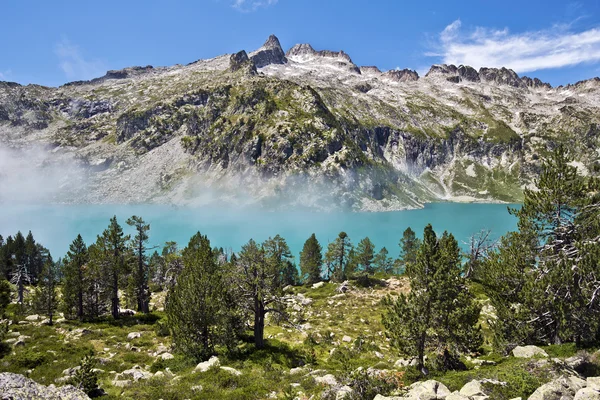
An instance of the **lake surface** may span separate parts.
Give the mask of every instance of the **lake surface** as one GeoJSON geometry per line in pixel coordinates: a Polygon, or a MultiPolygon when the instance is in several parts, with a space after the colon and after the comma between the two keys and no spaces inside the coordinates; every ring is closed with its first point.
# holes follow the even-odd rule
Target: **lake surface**
{"type": "Polygon", "coordinates": [[[151,225],[149,245],[162,247],[165,241],[175,241],[183,248],[196,231],[209,236],[212,245],[237,250],[251,238],[261,241],[278,233],[285,238],[297,260],[305,240],[314,232],[324,249],[342,231],[346,232],[354,244],[367,235],[379,250],[383,245],[389,250],[390,256],[397,257],[399,252],[398,242],[404,230],[410,226],[420,236],[426,224],[431,223],[439,236],[445,230],[452,232],[461,245],[473,234],[483,229],[491,229],[494,238],[516,229],[516,218],[507,213],[507,204],[493,204],[435,203],[418,210],[377,213],[312,212],[304,211],[269,212],[264,210],[250,209],[187,208],[161,205],[85,205],[13,206],[5,204],[0,206],[0,234],[4,237],[15,234],[19,229],[25,236],[30,229],[36,240],[48,248],[55,259],[64,255],[73,239],[80,233],[89,246],[108,225],[110,217],[115,215],[127,234],[134,232],[125,222],[128,217],[135,215],[141,216],[151,225]]]}

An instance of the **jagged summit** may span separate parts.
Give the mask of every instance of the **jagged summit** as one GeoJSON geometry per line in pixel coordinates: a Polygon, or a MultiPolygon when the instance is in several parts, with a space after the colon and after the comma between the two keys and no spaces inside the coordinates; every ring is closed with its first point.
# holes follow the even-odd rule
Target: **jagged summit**
{"type": "Polygon", "coordinates": [[[342,49],[338,52],[327,50],[323,50],[317,51],[309,44],[297,44],[287,51],[286,55],[287,57],[306,55],[318,56],[323,57],[338,58],[342,59],[350,63],[353,63],[351,57],[346,53],[342,49]]]}
{"type": "Polygon", "coordinates": [[[408,69],[403,69],[401,70],[389,70],[381,75],[396,82],[403,82],[416,81],[420,78],[416,71],[408,69]]]}
{"type": "Polygon", "coordinates": [[[262,48],[267,49],[278,49],[282,50],[281,45],[279,40],[276,36],[272,34],[263,45],[262,48]]]}
{"type": "Polygon", "coordinates": [[[376,66],[361,66],[360,68],[361,74],[367,75],[370,74],[378,75],[382,74],[382,71],[376,66]]]}
{"type": "Polygon", "coordinates": [[[338,52],[327,50],[316,50],[309,44],[297,44],[286,52],[286,56],[293,61],[302,63],[314,59],[321,59],[325,60],[334,66],[355,74],[361,74],[360,68],[354,64],[350,56],[342,50],[338,52]]]}
{"type": "Polygon", "coordinates": [[[525,76],[521,78],[514,70],[503,67],[499,68],[493,68],[483,67],[476,71],[473,67],[464,65],[456,66],[452,64],[438,64],[432,66],[425,76],[427,77],[439,75],[446,76],[446,80],[450,82],[457,83],[464,81],[473,82],[484,82],[521,88],[552,88],[551,84],[543,82],[537,78],[533,79],[525,76]]]}
{"type": "Polygon", "coordinates": [[[275,35],[270,35],[266,42],[264,43],[262,47],[255,51],[250,53],[250,59],[252,59],[257,68],[261,68],[271,64],[283,64],[287,63],[287,59],[278,39],[275,35]]]}
{"type": "Polygon", "coordinates": [[[0,82],[0,141],[16,148],[37,144],[53,149],[51,157],[77,160],[85,166],[87,186],[56,200],[62,202],[171,202],[179,204],[195,200],[197,179],[215,189],[215,198],[268,200],[283,193],[288,204],[329,208],[334,203],[357,210],[386,210],[420,207],[424,202],[440,200],[519,201],[523,188],[533,182],[539,170],[539,157],[561,141],[571,147],[584,173],[592,173],[600,158],[594,150],[600,146],[600,78],[593,79],[556,89],[538,79],[520,76],[508,68],[482,68],[478,70],[466,65],[434,65],[424,78],[411,69],[382,71],[374,66],[357,67],[345,51],[318,51],[308,44],[295,45],[285,54],[276,36],[270,36],[260,48],[169,67],[134,67],[111,71],[91,81],[54,88],[0,82]]]}

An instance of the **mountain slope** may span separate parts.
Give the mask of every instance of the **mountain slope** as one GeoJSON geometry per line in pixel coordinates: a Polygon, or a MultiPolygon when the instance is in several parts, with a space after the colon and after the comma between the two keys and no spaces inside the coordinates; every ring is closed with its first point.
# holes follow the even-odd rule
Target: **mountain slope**
{"type": "Polygon", "coordinates": [[[56,88],[0,82],[0,142],[4,147],[24,149],[39,144],[47,149],[40,168],[77,164],[80,172],[78,183],[64,186],[70,190],[54,191],[51,200],[71,202],[166,202],[178,204],[213,201],[324,208],[342,206],[357,210],[385,210],[420,207],[425,202],[439,200],[520,201],[522,186],[531,184],[539,168],[539,159],[560,141],[572,148],[582,172],[587,173],[598,161],[598,137],[600,82],[598,78],[555,89],[536,79],[520,77],[511,70],[434,65],[424,78],[409,70],[380,72],[376,67],[357,67],[345,52],[317,51],[307,44],[296,45],[285,54],[277,38],[272,35],[260,49],[171,67],[133,67],[107,73],[104,77],[84,82],[75,82],[56,88]]]}

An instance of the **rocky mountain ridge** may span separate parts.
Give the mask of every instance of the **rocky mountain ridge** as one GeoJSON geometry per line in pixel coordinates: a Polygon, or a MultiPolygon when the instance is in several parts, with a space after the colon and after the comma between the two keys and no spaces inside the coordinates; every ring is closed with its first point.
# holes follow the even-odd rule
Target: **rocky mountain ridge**
{"type": "Polygon", "coordinates": [[[76,165],[79,179],[76,185],[61,181],[56,184],[66,189],[53,194],[49,201],[102,203],[155,202],[198,204],[214,200],[236,203],[260,203],[268,206],[326,208],[341,206],[356,210],[390,210],[420,207],[430,201],[520,201],[522,188],[531,184],[539,171],[540,159],[559,143],[566,143],[574,154],[581,173],[593,173],[599,160],[598,141],[600,82],[598,78],[554,88],[536,78],[522,77],[507,68],[473,68],[468,66],[434,65],[423,78],[410,69],[382,71],[373,66],[358,67],[344,51],[317,51],[308,44],[299,44],[284,52],[278,39],[273,35],[258,49],[170,67],[132,67],[109,72],[101,78],[71,83],[56,88],[0,82],[0,146],[22,152],[34,145],[45,149],[43,160],[37,167],[76,165]]]}

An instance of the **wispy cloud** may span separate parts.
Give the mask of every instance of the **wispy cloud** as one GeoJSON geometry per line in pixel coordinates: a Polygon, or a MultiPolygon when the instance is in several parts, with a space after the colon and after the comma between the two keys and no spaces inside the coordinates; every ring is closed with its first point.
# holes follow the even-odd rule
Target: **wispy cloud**
{"type": "Polygon", "coordinates": [[[10,79],[11,74],[12,76],[12,71],[10,69],[6,70],[0,71],[0,80],[6,80],[10,79]]]}
{"type": "Polygon", "coordinates": [[[84,80],[89,79],[103,75],[106,70],[105,64],[100,60],[93,60],[85,58],[78,46],[70,42],[67,38],[64,38],[55,45],[54,51],[59,60],[59,66],[65,75],[67,79],[74,80],[84,80]]]}
{"type": "Polygon", "coordinates": [[[530,31],[519,33],[512,33],[507,28],[499,30],[482,27],[477,27],[466,33],[461,29],[462,25],[460,20],[456,20],[449,25],[440,33],[435,50],[424,55],[438,58],[444,63],[457,65],[462,64],[472,66],[476,68],[485,67],[507,67],[519,72],[527,72],[539,70],[572,66],[584,63],[594,63],[600,61],[600,28],[594,28],[578,32],[573,32],[571,24],[556,25],[546,30],[530,31]]]}
{"type": "Polygon", "coordinates": [[[233,0],[232,7],[237,10],[241,12],[248,12],[255,11],[260,8],[268,7],[276,4],[279,0],[233,0]]]}

